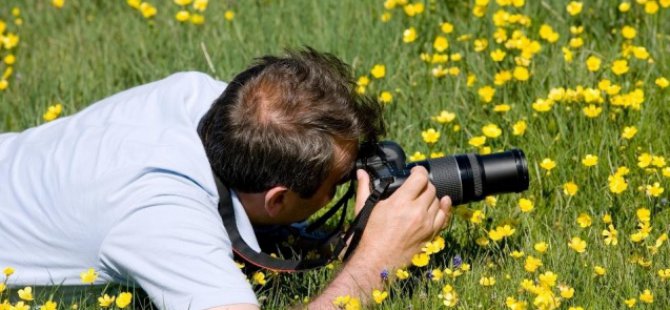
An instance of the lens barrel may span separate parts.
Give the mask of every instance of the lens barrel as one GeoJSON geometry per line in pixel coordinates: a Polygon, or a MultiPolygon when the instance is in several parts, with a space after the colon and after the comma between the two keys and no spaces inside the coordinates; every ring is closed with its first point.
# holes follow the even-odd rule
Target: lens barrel
{"type": "Polygon", "coordinates": [[[529,188],[529,177],[527,163],[524,153],[518,149],[513,149],[509,151],[485,155],[478,155],[473,153],[454,155],[407,164],[409,168],[418,165],[424,166],[428,170],[431,181],[436,188],[438,199],[446,195],[450,196],[453,205],[457,205],[484,199],[486,196],[499,193],[521,192],[529,188]]]}

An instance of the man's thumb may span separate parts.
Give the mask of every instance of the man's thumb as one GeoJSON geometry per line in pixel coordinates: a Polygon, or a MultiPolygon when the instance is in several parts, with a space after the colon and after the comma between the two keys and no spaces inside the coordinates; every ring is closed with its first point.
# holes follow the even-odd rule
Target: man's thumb
{"type": "Polygon", "coordinates": [[[357,178],[357,188],[356,197],[355,214],[358,214],[363,207],[366,201],[370,194],[370,180],[369,176],[366,171],[362,169],[358,169],[356,172],[357,178]]]}

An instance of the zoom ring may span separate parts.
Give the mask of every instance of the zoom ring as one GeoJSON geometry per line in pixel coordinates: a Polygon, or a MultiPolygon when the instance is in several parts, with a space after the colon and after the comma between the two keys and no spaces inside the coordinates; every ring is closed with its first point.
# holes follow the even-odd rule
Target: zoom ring
{"type": "Polygon", "coordinates": [[[452,205],[458,205],[463,199],[463,191],[458,164],[454,156],[445,157],[427,161],[430,163],[430,175],[432,183],[436,187],[437,195],[439,199],[447,195],[451,197],[452,205]]]}
{"type": "Polygon", "coordinates": [[[482,197],[483,193],[483,187],[482,172],[480,168],[480,165],[474,153],[468,153],[467,156],[470,162],[472,172],[473,176],[474,190],[474,198],[476,199],[482,197]]]}

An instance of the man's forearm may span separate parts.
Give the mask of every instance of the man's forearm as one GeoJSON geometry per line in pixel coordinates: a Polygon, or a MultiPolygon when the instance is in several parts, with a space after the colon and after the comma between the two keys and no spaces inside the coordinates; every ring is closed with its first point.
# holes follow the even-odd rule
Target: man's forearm
{"type": "Polygon", "coordinates": [[[334,302],[337,297],[349,295],[351,297],[359,298],[363,304],[368,300],[373,290],[381,288],[383,280],[381,275],[385,268],[388,268],[379,255],[368,255],[368,253],[374,253],[374,251],[360,251],[364,248],[359,248],[336,277],[330,284],[308,307],[310,309],[327,309],[336,308],[334,302]]]}

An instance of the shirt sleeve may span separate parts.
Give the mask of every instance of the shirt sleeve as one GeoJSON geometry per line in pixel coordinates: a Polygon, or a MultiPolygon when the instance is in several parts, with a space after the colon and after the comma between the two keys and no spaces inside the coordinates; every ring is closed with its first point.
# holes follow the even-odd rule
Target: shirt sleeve
{"type": "Polygon", "coordinates": [[[185,194],[172,194],[157,195],[122,218],[112,229],[105,239],[100,250],[101,264],[113,275],[136,283],[145,290],[156,306],[162,309],[202,309],[233,304],[259,304],[247,279],[234,262],[230,242],[217,210],[198,199],[188,198],[185,194]]]}

